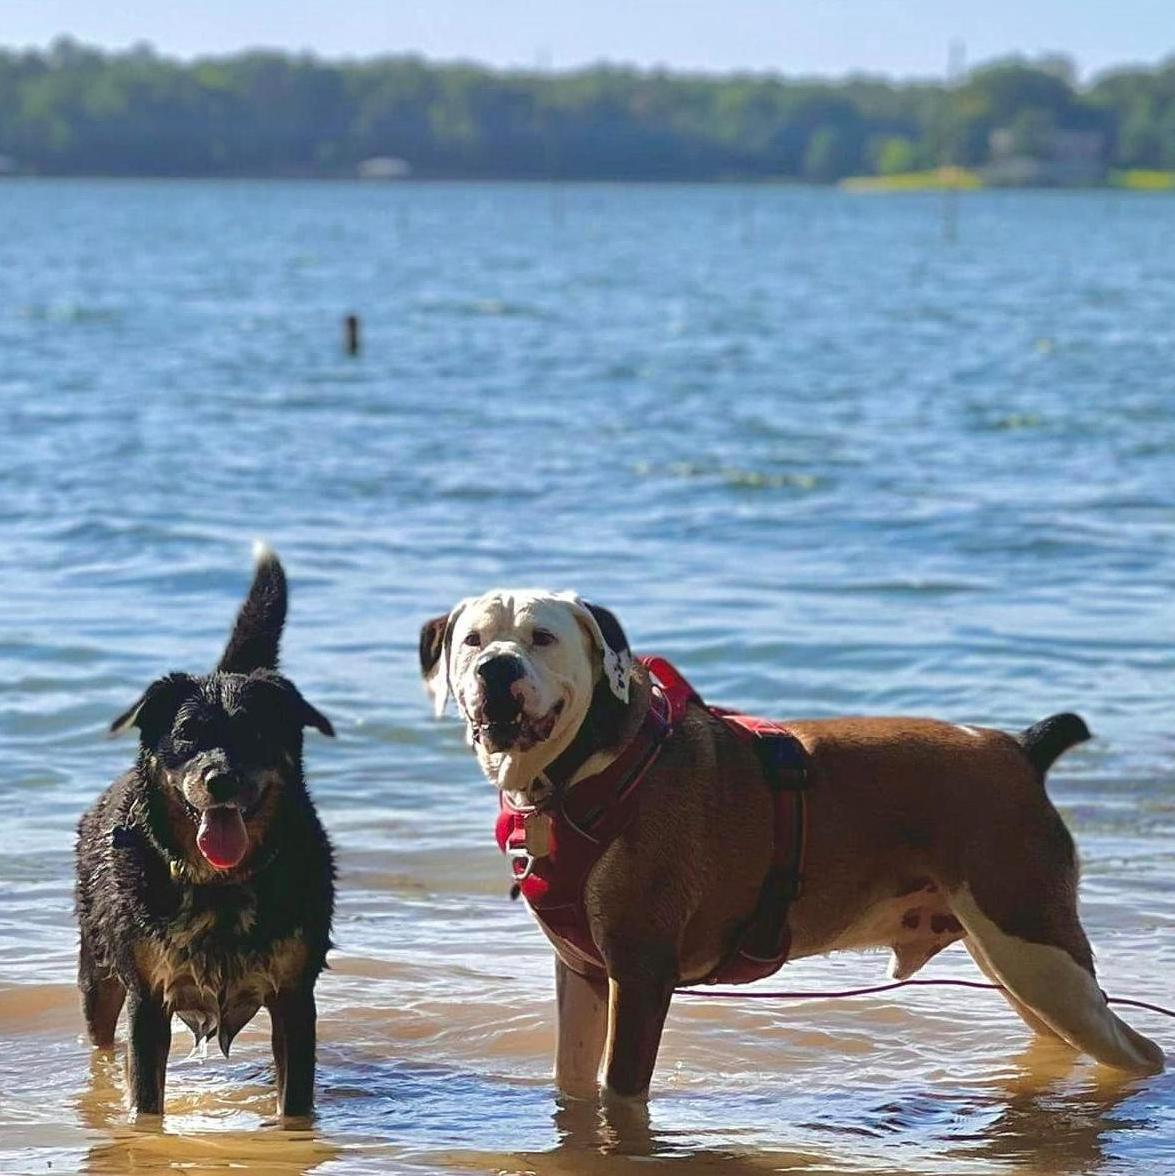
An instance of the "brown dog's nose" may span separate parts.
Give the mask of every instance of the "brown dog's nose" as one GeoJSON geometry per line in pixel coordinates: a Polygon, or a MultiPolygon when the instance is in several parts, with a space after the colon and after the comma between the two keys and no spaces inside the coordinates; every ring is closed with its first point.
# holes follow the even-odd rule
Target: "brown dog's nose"
{"type": "Polygon", "coordinates": [[[483,681],[488,694],[507,693],[511,684],[524,676],[525,669],[520,658],[511,654],[500,654],[489,657],[477,665],[476,672],[483,681]]]}

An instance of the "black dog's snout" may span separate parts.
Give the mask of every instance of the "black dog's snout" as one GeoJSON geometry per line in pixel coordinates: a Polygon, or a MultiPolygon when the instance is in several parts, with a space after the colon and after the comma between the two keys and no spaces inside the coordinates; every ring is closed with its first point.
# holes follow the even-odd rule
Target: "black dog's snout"
{"type": "Polygon", "coordinates": [[[235,799],[239,790],[239,782],[235,775],[227,772],[218,772],[206,777],[205,786],[212,799],[218,803],[225,803],[235,799]]]}
{"type": "Polygon", "coordinates": [[[510,685],[524,676],[525,668],[520,658],[511,654],[498,654],[490,657],[479,663],[475,670],[482,679],[488,693],[508,692],[510,685]]]}

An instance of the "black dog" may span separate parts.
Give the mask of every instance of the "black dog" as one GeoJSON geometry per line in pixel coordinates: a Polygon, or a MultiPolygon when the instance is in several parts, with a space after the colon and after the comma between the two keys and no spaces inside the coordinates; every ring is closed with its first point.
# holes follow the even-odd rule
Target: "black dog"
{"type": "Polygon", "coordinates": [[[105,792],[78,825],[76,902],[81,934],[79,980],[90,1038],[97,1047],[110,1048],[124,1000],[130,1013],[127,1076],[131,1112],[162,1114],[172,1014],[180,1015],[199,1041],[215,1036],[226,1057],[231,1041],[264,1003],[270,1014],[280,1111],[287,1116],[308,1115],[313,1102],[316,1026],[314,987],[328,951],[334,896],[333,854],[307,792],[302,769],[303,727],[333,735],[332,725],[275,669],[287,602],[285,575],[275,554],[262,550],[249,594],[215,673],[203,677],[174,672],[156,681],[112,727],[114,733],[136,726],[142,739],[136,765],[105,792]]]}

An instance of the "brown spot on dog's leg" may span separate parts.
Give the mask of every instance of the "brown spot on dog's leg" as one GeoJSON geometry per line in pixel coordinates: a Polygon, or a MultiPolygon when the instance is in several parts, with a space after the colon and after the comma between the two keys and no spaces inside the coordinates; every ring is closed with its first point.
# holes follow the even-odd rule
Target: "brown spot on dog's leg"
{"type": "Polygon", "coordinates": [[[902,926],[907,929],[912,930],[916,930],[919,926],[921,920],[918,910],[913,909],[906,911],[902,918],[902,926]]]}
{"type": "Polygon", "coordinates": [[[109,1049],[113,1046],[115,1030],[126,996],[126,989],[117,976],[107,973],[97,964],[83,935],[79,960],[78,982],[82,993],[83,1010],[91,1043],[98,1048],[109,1049]]]}
{"type": "Polygon", "coordinates": [[[937,935],[947,933],[962,933],[961,923],[952,915],[932,915],[930,922],[932,932],[937,935]]]}
{"type": "Polygon", "coordinates": [[[126,996],[126,989],[115,976],[95,981],[83,994],[84,1013],[91,1043],[98,1048],[109,1049],[113,1047],[116,1027],[126,996]]]}

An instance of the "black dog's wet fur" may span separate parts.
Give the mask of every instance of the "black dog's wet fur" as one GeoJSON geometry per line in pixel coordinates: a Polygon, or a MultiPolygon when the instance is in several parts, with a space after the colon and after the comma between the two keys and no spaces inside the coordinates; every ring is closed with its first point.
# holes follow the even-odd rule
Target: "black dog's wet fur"
{"type": "Polygon", "coordinates": [[[131,1108],[142,1113],[161,1113],[173,1013],[181,1016],[198,1038],[216,1037],[223,1051],[264,1002],[270,1014],[280,1109],[287,1117],[309,1114],[313,1099],[315,1040],[314,984],[326,961],[334,899],[334,867],[331,847],[307,793],[302,770],[302,727],[308,723],[331,735],[330,722],[301,698],[293,684],[276,673],[277,650],[286,609],[285,577],[275,556],[265,553],[216,674],[200,677],[177,674],[159,680],[112,728],[138,726],[142,740],[136,764],[100,797],[78,825],[76,902],[81,934],[79,981],[91,1041],[109,1049],[124,1000],[129,1014],[127,1073],[131,1108]],[[194,820],[164,773],[192,752],[192,722],[198,723],[200,749],[212,745],[234,765],[270,771],[259,832],[251,830],[251,851],[236,868],[217,873],[194,850],[194,820]],[[187,722],[188,743],[172,734],[187,722]]]}

